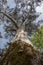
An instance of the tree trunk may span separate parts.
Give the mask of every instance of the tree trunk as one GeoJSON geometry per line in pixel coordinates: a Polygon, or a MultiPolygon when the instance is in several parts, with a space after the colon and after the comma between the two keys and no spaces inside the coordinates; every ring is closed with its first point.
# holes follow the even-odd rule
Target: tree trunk
{"type": "Polygon", "coordinates": [[[13,43],[11,43],[11,44],[8,48],[6,52],[3,57],[3,58],[0,63],[0,65],[43,65],[43,55],[41,55],[39,51],[37,51],[27,37],[26,32],[25,33],[23,29],[20,30],[20,28],[17,32],[17,33],[14,40],[13,39],[13,43]]]}

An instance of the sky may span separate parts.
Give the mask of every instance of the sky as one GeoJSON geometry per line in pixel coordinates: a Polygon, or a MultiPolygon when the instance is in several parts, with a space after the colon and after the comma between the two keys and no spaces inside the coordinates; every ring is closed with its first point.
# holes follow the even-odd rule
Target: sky
{"type": "MultiPolygon", "coordinates": [[[[37,17],[35,21],[34,21],[37,25],[38,21],[43,20],[43,2],[41,2],[41,5],[37,7],[36,8],[36,12],[37,12],[41,13],[38,18],[37,17]]],[[[39,25],[43,25],[43,21],[42,23],[39,25]]]]}
{"type": "Polygon", "coordinates": [[[36,7],[36,11],[39,12],[43,13],[43,0],[40,5],[41,6],[36,7]]]}
{"type": "MultiPolygon", "coordinates": [[[[14,0],[7,0],[8,4],[7,5],[11,8],[15,8],[16,4],[15,5],[14,0]]],[[[37,7],[36,6],[36,11],[39,12],[43,13],[43,2],[41,2],[41,5],[37,7]]]]}
{"type": "MultiPolygon", "coordinates": [[[[3,28],[4,24],[1,23],[0,26],[0,31],[3,37],[4,38],[0,38],[0,48],[4,48],[4,44],[7,44],[5,43],[10,40],[6,39],[5,40],[4,34],[5,36],[5,32],[3,28]]],[[[39,17],[35,20],[36,24],[39,20],[43,20],[43,1],[40,6],[36,7],[36,11],[40,13],[41,13],[39,17]]],[[[11,8],[15,8],[16,4],[15,5],[14,0],[6,0],[8,1],[7,5],[11,8]]],[[[1,22],[1,21],[0,20],[0,22],[1,22]]]]}
{"type": "Polygon", "coordinates": [[[8,4],[7,5],[11,8],[15,8],[16,4],[15,4],[14,0],[7,0],[8,4]]]}

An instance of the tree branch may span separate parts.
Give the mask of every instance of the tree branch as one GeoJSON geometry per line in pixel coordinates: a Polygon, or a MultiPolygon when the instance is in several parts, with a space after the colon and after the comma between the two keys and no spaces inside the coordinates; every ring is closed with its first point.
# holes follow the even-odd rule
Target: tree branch
{"type": "Polygon", "coordinates": [[[4,12],[0,12],[1,13],[10,19],[15,25],[17,29],[19,28],[17,24],[16,20],[6,13],[4,12]]]}
{"type": "Polygon", "coordinates": [[[27,18],[23,23],[21,27],[21,28],[25,30],[25,25],[28,20],[27,18]]]}

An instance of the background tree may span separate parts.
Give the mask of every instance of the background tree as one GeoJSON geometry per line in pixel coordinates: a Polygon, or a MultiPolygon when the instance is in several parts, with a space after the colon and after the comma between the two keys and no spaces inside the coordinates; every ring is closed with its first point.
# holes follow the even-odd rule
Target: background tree
{"type": "Polygon", "coordinates": [[[39,49],[42,54],[43,52],[43,27],[41,27],[41,28],[37,30],[35,34],[33,35],[31,41],[32,39],[33,44],[37,47],[38,51],[39,49]]]}

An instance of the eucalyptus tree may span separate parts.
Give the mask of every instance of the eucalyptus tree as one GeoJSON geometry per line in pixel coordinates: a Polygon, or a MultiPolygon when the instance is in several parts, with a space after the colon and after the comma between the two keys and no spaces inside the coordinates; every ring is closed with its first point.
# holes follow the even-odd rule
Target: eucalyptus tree
{"type": "Polygon", "coordinates": [[[2,58],[0,62],[0,65],[19,65],[17,64],[22,65],[35,65],[33,64],[38,65],[43,65],[43,57],[40,53],[38,50],[37,52],[37,50],[33,45],[29,39],[28,40],[27,33],[25,31],[25,23],[27,22],[27,18],[23,23],[22,26],[19,27],[15,19],[13,18],[9,15],[2,11],[0,13],[1,13],[8,17],[15,25],[17,33],[16,34],[13,40],[7,49],[2,58]]]}
{"type": "Polygon", "coordinates": [[[25,25],[29,23],[29,25],[31,26],[31,22],[36,19],[36,16],[38,16],[36,15],[36,12],[34,7],[34,4],[35,2],[38,2],[34,0],[32,1],[32,0],[30,0],[30,2],[28,3],[29,0],[28,0],[25,2],[25,0],[24,0],[24,3],[23,0],[21,1],[18,0],[18,3],[16,2],[17,4],[16,5],[15,11],[11,15],[7,11],[4,10],[4,11],[2,10],[0,11],[0,13],[7,17],[8,19],[10,19],[14,24],[15,25],[14,31],[16,31],[16,33],[14,38],[10,44],[3,56],[3,58],[1,59],[1,61],[0,61],[0,65],[43,65],[43,56],[42,56],[39,51],[37,51],[37,49],[33,45],[30,40],[28,39],[28,36],[27,33],[25,29],[26,26],[25,25]],[[29,4],[29,10],[27,9],[27,6],[29,4]],[[13,16],[15,14],[16,17],[13,16]],[[26,9],[25,9],[25,6],[26,6],[26,9]],[[19,7],[19,5],[21,6],[19,7]],[[23,13],[21,14],[21,12],[23,13]],[[14,18],[16,18],[14,19],[14,18]],[[15,19],[17,19],[15,20],[15,19]],[[20,22],[18,23],[18,22],[20,22]],[[28,3],[28,4],[27,3],[28,3]],[[25,9],[25,10],[24,10],[25,9]],[[11,16],[12,16],[12,17],[11,16]],[[34,18],[35,17],[35,18],[34,18]],[[17,20],[17,21],[16,21],[17,20]],[[21,20],[22,20],[22,21],[21,20]],[[21,23],[20,23],[21,22],[21,23]]]}

